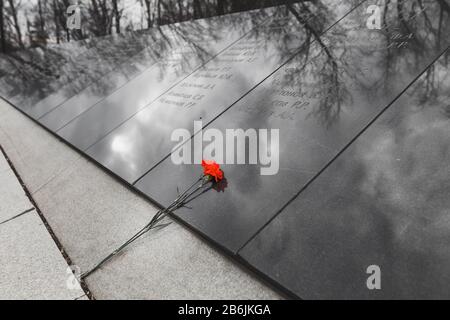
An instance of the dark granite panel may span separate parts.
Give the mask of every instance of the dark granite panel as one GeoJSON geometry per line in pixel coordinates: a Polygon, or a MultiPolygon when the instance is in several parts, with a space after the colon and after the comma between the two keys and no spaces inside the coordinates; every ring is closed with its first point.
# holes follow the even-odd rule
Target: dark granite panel
{"type": "Polygon", "coordinates": [[[7,79],[14,89],[8,100],[25,112],[29,113],[33,110],[43,108],[38,104],[53,106],[63,102],[65,97],[70,97],[100,78],[131,57],[142,51],[146,44],[147,37],[141,35],[145,33],[132,32],[118,35],[101,37],[56,47],[44,47],[36,49],[26,50],[26,58],[15,61],[19,66],[20,74],[14,74],[7,79]]]}
{"type": "Polygon", "coordinates": [[[130,59],[87,87],[79,91],[76,95],[72,96],[73,86],[69,86],[64,90],[60,90],[49,98],[56,101],[48,101],[50,99],[45,99],[39,102],[30,112],[33,117],[38,118],[42,124],[53,131],[56,131],[87,110],[127,84],[130,81],[153,66],[159,60],[163,59],[177,42],[166,29],[164,37],[155,37],[152,45],[130,59]],[[58,101],[63,103],[56,103],[58,101]]]}
{"type": "MultiPolygon", "coordinates": [[[[350,10],[349,1],[324,1],[329,7],[308,3],[293,8],[295,14],[283,7],[278,8],[271,20],[265,24],[254,29],[247,35],[207,64],[184,80],[152,104],[138,113],[103,139],[87,150],[87,153],[100,163],[130,183],[136,180],[166,156],[174,145],[170,138],[174,129],[184,128],[193,133],[193,121],[201,119],[205,124],[212,120],[262,81],[291,57],[301,46],[320,34],[350,10]]],[[[78,146],[84,147],[94,140],[93,134],[84,132],[77,127],[72,126],[60,134],[78,146]],[[84,137],[80,141],[72,137],[84,137]]],[[[239,119],[231,119],[234,124],[239,119]]],[[[104,130],[94,129],[97,133],[104,130]]]]}
{"type": "MultiPolygon", "coordinates": [[[[96,106],[94,110],[107,108],[107,102],[101,102],[115,91],[122,89],[125,93],[124,86],[128,87],[127,83],[136,77],[141,76],[134,82],[141,81],[142,85],[152,86],[151,94],[148,99],[159,94],[166,88],[163,82],[170,84],[174,75],[164,75],[165,72],[175,72],[175,78],[185,73],[189,73],[193,66],[195,67],[195,59],[207,59],[208,55],[213,55],[225,45],[229,43],[224,39],[219,39],[231,20],[235,24],[245,18],[251,17],[255,19],[260,16],[264,18],[265,12],[256,11],[251,14],[236,14],[169,25],[156,29],[152,34],[146,49],[84,90],[61,105],[48,109],[55,103],[49,103],[45,100],[40,102],[38,106],[33,106],[33,116],[40,116],[40,122],[52,130],[57,131],[87,110],[89,118],[91,114],[98,114],[99,111],[88,111],[98,103],[102,103],[102,106],[96,106]],[[150,68],[156,61],[160,61],[158,65],[150,68]],[[165,81],[157,82],[165,77],[165,81]],[[44,114],[42,110],[49,110],[44,114]],[[155,82],[153,86],[151,81],[155,82]]],[[[60,99],[59,94],[67,94],[63,91],[53,95],[60,99]]],[[[148,94],[144,88],[142,94],[148,94]]],[[[131,99],[128,104],[132,103],[131,99]]]]}
{"type": "Polygon", "coordinates": [[[450,299],[450,70],[449,66],[450,50],[446,56],[440,59],[348,148],[305,190],[239,253],[242,257],[273,279],[303,298],[312,299],[378,299],[450,299]],[[381,273],[381,290],[368,290],[366,283],[370,275],[365,272],[370,265],[379,266],[381,273]]]}
{"type": "MultiPolygon", "coordinates": [[[[192,210],[180,210],[176,213],[190,224],[224,247],[235,252],[338,153],[367,123],[394,99],[437,57],[440,47],[445,48],[450,42],[450,26],[447,19],[440,24],[442,33],[436,32],[439,28],[440,4],[435,1],[424,1],[426,14],[419,12],[418,1],[403,2],[401,9],[409,13],[414,9],[418,10],[415,17],[399,20],[397,5],[389,4],[385,11],[385,30],[369,30],[366,26],[368,4],[363,4],[325,34],[300,53],[286,65],[221,116],[209,126],[223,133],[228,129],[279,129],[279,139],[261,145],[260,151],[279,149],[279,171],[276,175],[261,176],[262,163],[251,165],[234,165],[229,163],[223,167],[228,181],[228,187],[224,193],[209,193],[191,204],[192,210]]],[[[137,188],[164,206],[176,199],[176,186],[182,189],[193,181],[201,173],[200,165],[176,165],[168,158],[151,171],[136,184],[137,188]]],[[[122,176],[129,177],[128,173],[141,166],[141,157],[136,157],[135,144],[143,151],[170,139],[170,133],[155,142],[153,132],[145,126],[145,131],[120,131],[108,141],[114,150],[114,155],[108,154],[99,161],[122,176]],[[129,166],[125,171],[123,163],[129,166]]],[[[203,114],[194,114],[187,125],[176,119],[178,125],[192,127],[194,119],[199,119],[203,114]]],[[[153,154],[146,153],[145,161],[153,158],[153,154]]],[[[160,113],[154,113],[160,119],[164,119],[160,113]]],[[[311,31],[310,36],[315,38],[315,33],[311,31]]]]}
{"type": "MultiPolygon", "coordinates": [[[[131,56],[123,61],[123,57],[113,62],[109,61],[105,62],[108,66],[109,71],[105,70],[105,74],[101,73],[92,77],[83,75],[58,89],[53,93],[28,108],[27,113],[35,119],[40,119],[49,114],[54,110],[58,109],[58,113],[65,119],[71,120],[72,114],[78,115],[75,110],[91,106],[110,94],[116,89],[124,84],[142,71],[152,66],[158,58],[154,51],[147,48],[131,56]]],[[[55,130],[59,128],[58,124],[52,122],[47,120],[41,122],[46,126],[50,124],[49,128],[55,130]]],[[[151,42],[151,47],[156,49],[159,48],[157,40],[151,42]]],[[[121,50],[121,48],[114,47],[113,50],[121,50]]]]}
{"type": "Polygon", "coordinates": [[[267,12],[259,11],[229,16],[223,19],[199,21],[193,24],[197,29],[191,28],[189,34],[201,36],[202,40],[200,43],[187,41],[182,45],[167,51],[166,58],[145,71],[108,97],[83,113],[58,131],[59,135],[81,150],[85,150],[141,110],[145,108],[162,94],[210,59],[216,54],[241,37],[255,25],[267,19],[267,12]]]}

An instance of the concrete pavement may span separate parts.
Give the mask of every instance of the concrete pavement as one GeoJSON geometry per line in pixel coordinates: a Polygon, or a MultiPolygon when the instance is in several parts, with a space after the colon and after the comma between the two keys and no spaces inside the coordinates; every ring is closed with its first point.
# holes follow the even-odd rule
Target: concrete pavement
{"type": "Polygon", "coordinates": [[[67,272],[68,265],[62,255],[33,205],[29,200],[17,177],[2,153],[0,152],[0,290],[0,299],[75,299],[84,298],[85,294],[76,281],[67,285],[70,276],[67,272]]]}

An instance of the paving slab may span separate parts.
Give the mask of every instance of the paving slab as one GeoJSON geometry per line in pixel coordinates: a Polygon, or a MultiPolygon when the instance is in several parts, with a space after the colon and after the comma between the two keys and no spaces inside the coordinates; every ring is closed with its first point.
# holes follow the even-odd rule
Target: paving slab
{"type": "Polygon", "coordinates": [[[137,299],[277,299],[281,297],[266,288],[242,270],[207,246],[195,236],[176,223],[155,234],[149,234],[136,243],[113,263],[106,265],[102,271],[94,274],[87,281],[90,288],[96,293],[96,297],[121,298],[125,292],[128,298],[137,299]],[[98,289],[104,292],[109,292],[107,296],[98,289]]]}
{"type": "Polygon", "coordinates": [[[75,299],[85,294],[79,287],[73,290],[68,289],[67,284],[68,277],[67,270],[67,264],[36,211],[33,211],[0,225],[0,253],[0,267],[2,271],[0,275],[0,299],[61,299],[68,300],[75,299]]]}
{"type": "Polygon", "coordinates": [[[2,156],[0,156],[0,172],[6,171],[11,168],[10,167],[6,159],[2,156]]]}
{"type": "Polygon", "coordinates": [[[33,208],[33,206],[27,197],[23,189],[13,171],[6,160],[0,151],[0,223],[17,215],[29,209],[33,208]]]}

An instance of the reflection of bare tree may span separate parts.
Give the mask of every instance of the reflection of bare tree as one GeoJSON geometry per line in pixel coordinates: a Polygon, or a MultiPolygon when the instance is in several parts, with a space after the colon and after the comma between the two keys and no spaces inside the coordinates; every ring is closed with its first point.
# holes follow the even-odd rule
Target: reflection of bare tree
{"type": "Polygon", "coordinates": [[[6,41],[5,37],[4,18],[4,14],[3,10],[4,8],[4,4],[3,0],[0,0],[0,48],[1,52],[6,52],[6,41]]]}
{"type": "MultiPolygon", "coordinates": [[[[324,36],[321,35],[330,17],[335,14],[320,1],[312,2],[288,3],[286,7],[279,7],[273,14],[271,23],[265,25],[260,23],[268,16],[264,11],[252,15],[238,14],[208,19],[208,22],[197,20],[185,23],[169,25],[145,31],[101,37],[94,41],[86,40],[53,47],[40,47],[26,51],[22,51],[0,60],[0,82],[6,84],[1,90],[10,87],[12,91],[1,93],[8,97],[12,95],[35,96],[40,99],[60,89],[71,91],[68,95],[74,94],[113,71],[123,73],[124,77],[135,73],[133,61],[153,60],[162,62],[157,65],[162,76],[166,73],[172,56],[178,53],[177,68],[181,74],[205,62],[215,54],[214,45],[228,28],[236,30],[242,29],[243,24],[248,24],[252,30],[247,39],[265,39],[263,45],[275,47],[274,55],[283,63],[295,56],[292,60],[296,63],[298,72],[287,74],[281,80],[282,84],[302,88],[310,82],[315,83],[311,88],[312,94],[320,95],[318,102],[311,111],[312,115],[328,126],[338,119],[344,102],[350,97],[345,78],[352,78],[354,86],[374,97],[380,94],[378,90],[388,90],[389,81],[406,69],[405,61],[412,64],[423,58],[424,48],[437,47],[444,43],[449,27],[447,0],[417,0],[413,1],[385,2],[383,30],[377,34],[385,38],[386,48],[382,51],[384,58],[379,60],[381,65],[372,66],[383,71],[383,76],[368,85],[363,80],[364,76],[351,61],[372,54],[363,46],[353,44],[346,40],[348,31],[337,25],[324,36]],[[292,26],[292,17],[299,25],[292,26]],[[300,51],[300,41],[304,44],[300,51]]],[[[95,89],[105,93],[111,90],[106,80],[95,89]]],[[[175,6],[176,10],[171,13],[179,15],[186,7],[175,6]]],[[[161,5],[165,13],[169,12],[163,1],[161,5]]]]}
{"type": "MultiPolygon", "coordinates": [[[[316,117],[327,126],[332,124],[339,116],[342,103],[348,96],[347,90],[340,71],[344,70],[344,62],[339,60],[333,49],[329,44],[325,43],[322,33],[333,14],[330,9],[323,5],[320,0],[312,4],[301,3],[295,6],[291,3],[286,5],[289,13],[299,24],[302,28],[301,32],[304,34],[303,43],[300,49],[298,47],[293,51],[288,49],[290,43],[283,43],[283,46],[277,47],[282,59],[289,59],[297,52],[289,64],[295,65],[295,72],[285,73],[282,78],[277,80],[279,88],[288,87],[298,91],[300,95],[302,90],[310,90],[309,96],[320,95],[317,106],[311,110],[311,115],[316,117]],[[287,56],[282,56],[284,52],[287,56]]],[[[335,31],[334,34],[343,37],[335,31]]]]}
{"type": "MultiPolygon", "coordinates": [[[[450,19],[450,6],[447,0],[419,0],[415,1],[399,1],[396,8],[386,6],[384,35],[388,44],[386,52],[385,67],[385,76],[382,84],[390,83],[389,80],[395,78],[405,67],[405,61],[408,67],[414,67],[427,57],[436,56],[449,45],[450,19]],[[399,21],[397,25],[393,23],[399,21]]],[[[442,59],[427,68],[423,76],[414,83],[414,90],[411,91],[418,106],[423,106],[441,102],[443,90],[439,81],[440,76],[436,74],[436,69],[441,70],[447,68],[448,62],[449,50],[447,50],[442,59]],[[439,65],[443,63],[445,66],[439,65]]],[[[449,107],[444,103],[442,108],[445,115],[449,114],[449,107]]]]}
{"type": "MultiPolygon", "coordinates": [[[[312,114],[320,119],[324,123],[328,125],[332,124],[339,116],[342,103],[347,96],[347,91],[345,87],[345,82],[340,79],[339,69],[337,58],[324,42],[318,32],[319,28],[312,26],[307,22],[302,20],[300,15],[295,10],[292,5],[288,5],[289,9],[294,15],[305,27],[308,33],[312,35],[315,42],[319,45],[320,49],[325,55],[325,60],[320,70],[318,70],[319,80],[319,86],[322,90],[323,95],[316,109],[312,110],[312,114]]],[[[310,11],[305,5],[304,10],[310,11]]]]}
{"type": "Polygon", "coordinates": [[[382,56],[379,65],[376,66],[382,73],[378,80],[369,88],[365,88],[368,92],[370,91],[378,96],[384,92],[389,92],[392,88],[392,80],[400,75],[416,66],[433,52],[433,47],[439,47],[441,40],[437,37],[431,35],[437,35],[437,31],[436,26],[431,22],[435,20],[437,12],[434,6],[439,0],[433,0],[427,1],[420,0],[416,1],[398,1],[396,2],[386,1],[383,10],[383,27],[381,31],[373,34],[377,36],[376,39],[380,44],[377,50],[382,56]]]}
{"type": "Polygon", "coordinates": [[[208,17],[278,5],[290,0],[146,0],[36,0],[32,1],[10,0],[0,0],[1,9],[0,19],[5,23],[0,23],[0,30],[1,42],[6,45],[1,47],[3,53],[25,47],[32,47],[46,42],[55,43],[108,35],[114,33],[118,34],[124,31],[130,31],[208,17]],[[83,22],[81,30],[70,30],[66,28],[67,8],[76,3],[81,3],[83,22]],[[27,28],[22,27],[22,20],[27,20],[27,28]],[[63,29],[67,37],[62,37],[63,29]]]}
{"type": "Polygon", "coordinates": [[[11,18],[13,27],[16,33],[15,38],[15,40],[21,49],[22,47],[23,49],[24,45],[22,39],[22,34],[20,24],[18,20],[17,7],[17,5],[14,0],[8,0],[9,7],[8,8],[9,15],[11,18]]]}
{"type": "MultiPolygon", "coordinates": [[[[339,24],[324,35],[320,36],[323,27],[314,18],[314,25],[303,15],[315,6],[301,6],[297,9],[288,5],[289,11],[303,27],[308,40],[301,50],[290,62],[295,71],[284,74],[281,79],[277,79],[277,86],[287,87],[298,91],[299,96],[307,96],[314,99],[314,107],[311,108],[310,115],[315,117],[327,127],[338,119],[344,102],[353,97],[349,93],[348,86],[366,96],[367,101],[380,100],[399,85],[404,86],[401,82],[404,73],[416,69],[425,61],[438,54],[440,47],[448,46],[448,37],[441,37],[445,34],[449,34],[450,26],[445,1],[436,0],[422,1],[424,0],[413,1],[385,2],[383,13],[383,31],[371,31],[364,29],[355,32],[357,37],[352,40],[348,30],[344,30],[339,24]],[[369,36],[375,36],[373,40],[369,40],[369,36]],[[364,71],[360,68],[364,66],[368,66],[364,71]],[[366,58],[364,64],[359,61],[366,58]]],[[[424,100],[433,98],[436,94],[431,81],[434,80],[432,67],[429,71],[429,83],[425,82],[424,100]]],[[[314,5],[320,7],[320,1],[314,5]]]]}
{"type": "Polygon", "coordinates": [[[414,89],[410,91],[409,95],[415,102],[417,106],[422,108],[437,105],[442,105],[442,111],[443,115],[450,119],[450,107],[448,89],[448,80],[450,76],[449,72],[442,72],[442,70],[448,70],[448,59],[444,56],[430,66],[422,77],[415,82],[413,86],[414,89]]]}
{"type": "Polygon", "coordinates": [[[437,100],[436,99],[438,94],[438,89],[436,88],[435,79],[436,79],[435,74],[435,65],[433,64],[432,66],[428,68],[425,74],[425,78],[421,81],[417,82],[421,84],[421,92],[417,95],[419,95],[418,101],[421,106],[425,105],[426,103],[430,103],[437,100]]]}
{"type": "MultiPolygon", "coordinates": [[[[266,14],[263,10],[261,13],[225,16],[210,19],[206,22],[199,20],[156,28],[150,30],[97,38],[97,41],[76,42],[58,47],[41,47],[15,53],[4,57],[1,68],[4,73],[1,81],[10,85],[12,92],[1,92],[8,98],[15,96],[22,96],[30,101],[37,101],[60,89],[65,90],[68,96],[75,94],[87,86],[101,79],[108,73],[112,71],[122,73],[124,77],[135,74],[135,67],[136,63],[151,65],[151,61],[161,61],[158,65],[161,75],[165,74],[169,66],[175,64],[173,56],[176,56],[177,72],[184,73],[211,58],[216,51],[215,44],[222,36],[232,28],[236,30],[240,30],[245,22],[256,25],[266,18],[266,14]],[[5,62],[13,66],[5,68],[5,62]],[[20,78],[16,73],[20,69],[20,78]]],[[[105,80],[94,88],[100,93],[107,93],[112,85],[105,80]]]]}
{"type": "MultiPolygon", "coordinates": [[[[441,48],[448,46],[449,42],[448,34],[450,30],[449,7],[446,0],[419,0],[415,1],[400,1],[394,2],[386,1],[383,12],[383,28],[381,32],[375,31],[371,33],[378,36],[374,39],[378,46],[366,51],[365,46],[352,46],[347,54],[354,59],[374,55],[374,59],[380,61],[367,71],[375,71],[383,73],[368,87],[364,86],[364,79],[371,74],[359,76],[357,70],[350,65],[343,67],[348,70],[345,75],[351,78],[361,91],[365,91],[369,97],[379,98],[392,91],[401,80],[405,72],[417,69],[423,62],[440,53],[441,48]],[[379,54],[378,59],[375,54],[379,54]]],[[[421,101],[436,99],[437,92],[434,87],[434,67],[427,69],[421,101]]]]}
{"type": "MultiPolygon", "coordinates": [[[[135,32],[127,34],[123,37],[116,37],[110,36],[98,38],[95,42],[88,40],[58,47],[40,47],[30,50],[24,54],[13,54],[2,62],[0,66],[4,74],[3,81],[7,82],[13,91],[2,93],[8,98],[15,95],[29,96],[34,95],[41,99],[69,83],[66,90],[71,90],[73,94],[112,71],[110,66],[115,66],[115,72],[122,72],[126,75],[130,68],[126,62],[145,48],[147,52],[147,57],[161,60],[174,53],[175,48],[188,47],[194,52],[188,56],[184,56],[178,61],[180,72],[190,70],[192,66],[204,63],[214,54],[214,43],[227,32],[227,28],[238,30],[250,21],[250,25],[257,26],[264,18],[265,12],[261,11],[258,17],[254,15],[235,15],[209,19],[208,24],[198,21],[187,22],[182,25],[171,25],[146,32],[135,32]],[[16,70],[28,65],[19,72],[21,76],[17,77],[16,70]],[[13,64],[12,68],[4,67],[6,62],[13,64]],[[172,34],[171,38],[167,37],[168,32],[172,34]]],[[[275,40],[279,47],[280,60],[283,61],[292,54],[288,49],[291,44],[292,37],[281,28],[273,28],[267,35],[267,43],[275,40]]],[[[110,22],[106,16],[106,7],[102,5],[103,1],[94,1],[90,10],[97,14],[96,25],[105,28],[111,28],[110,22]]],[[[252,36],[257,39],[262,33],[268,30],[255,28],[252,36]]],[[[162,75],[167,71],[166,67],[170,64],[159,63],[158,66],[162,75]]],[[[274,14],[278,17],[287,15],[285,11],[279,10],[274,14]]],[[[169,12],[163,1],[160,5],[169,12]]]]}
{"type": "Polygon", "coordinates": [[[442,31],[446,29],[447,35],[449,28],[449,7],[446,0],[419,0],[415,1],[398,1],[396,6],[389,2],[386,2],[384,10],[384,23],[383,34],[386,40],[387,46],[385,62],[385,75],[378,85],[380,86],[388,84],[390,79],[400,72],[406,67],[401,64],[401,60],[407,60],[411,61],[411,65],[424,58],[426,52],[440,51],[443,45],[447,45],[448,39],[442,37],[442,31]]]}
{"type": "Polygon", "coordinates": [[[111,34],[112,26],[112,13],[109,7],[109,1],[103,0],[93,0],[88,7],[88,15],[93,18],[89,20],[89,29],[93,34],[95,36],[100,36],[104,35],[111,34]]]}
{"type": "Polygon", "coordinates": [[[26,95],[36,95],[43,97],[65,84],[78,81],[76,80],[91,82],[107,72],[114,66],[114,63],[120,62],[144,48],[142,41],[136,41],[139,37],[135,35],[131,37],[119,37],[114,40],[111,38],[99,39],[99,41],[93,42],[74,43],[69,46],[51,48],[47,47],[34,48],[27,51],[15,52],[3,57],[3,63],[7,62],[10,66],[3,69],[6,73],[1,80],[14,88],[14,92],[7,93],[3,92],[7,97],[13,95],[19,94],[26,95]],[[113,46],[117,46],[117,50],[110,51],[113,46]]]}

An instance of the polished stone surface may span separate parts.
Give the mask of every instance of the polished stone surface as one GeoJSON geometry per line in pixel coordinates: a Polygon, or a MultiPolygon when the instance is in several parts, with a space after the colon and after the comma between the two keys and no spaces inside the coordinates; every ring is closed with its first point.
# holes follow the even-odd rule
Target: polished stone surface
{"type": "Polygon", "coordinates": [[[48,48],[42,48],[39,47],[26,50],[22,50],[11,52],[8,55],[0,54],[0,72],[1,76],[0,81],[0,93],[3,98],[10,99],[21,93],[26,96],[32,92],[31,85],[35,81],[40,81],[44,84],[43,77],[47,83],[56,79],[58,70],[63,64],[67,62],[69,55],[65,48],[59,48],[56,50],[48,48]]]}
{"type": "MultiPolygon", "coordinates": [[[[204,125],[219,115],[262,81],[285,62],[305,43],[309,42],[313,34],[319,35],[348,12],[351,8],[339,2],[326,1],[330,8],[324,11],[310,3],[294,8],[295,14],[299,14],[299,19],[284,7],[279,7],[270,20],[252,31],[203,67],[189,76],[156,101],[138,113],[103,139],[87,150],[87,154],[131,184],[143,175],[167,155],[169,154],[174,144],[170,139],[173,130],[180,128],[188,129],[192,133],[194,120],[202,120],[204,125]],[[306,20],[307,28],[303,24],[306,20]]],[[[71,128],[79,136],[83,136],[82,146],[88,145],[83,141],[89,138],[88,142],[94,141],[95,136],[87,133],[81,128],[71,128]]],[[[60,132],[68,141],[73,141],[71,135],[60,132]]],[[[91,117],[92,122],[100,117],[91,117]]]]}
{"type": "MultiPolygon", "coordinates": [[[[140,40],[145,42],[145,49],[133,56],[129,56],[123,64],[117,66],[113,70],[82,90],[76,95],[69,99],[65,98],[73,89],[73,83],[48,98],[40,101],[38,105],[34,106],[31,115],[36,118],[44,125],[53,131],[57,131],[83,113],[87,112],[86,118],[92,117],[92,111],[88,109],[103,110],[108,103],[102,101],[115,92],[129,86],[128,82],[139,76],[136,80],[148,87],[142,88],[143,94],[147,93],[149,87],[164,89],[164,85],[156,83],[153,86],[151,80],[161,79],[161,73],[170,72],[176,64],[180,64],[179,68],[184,67],[183,72],[188,72],[192,66],[186,64],[191,56],[196,56],[201,51],[206,58],[208,53],[212,55],[217,50],[221,48],[223,39],[217,40],[215,35],[223,33],[221,29],[231,17],[226,16],[209,19],[205,19],[164,26],[153,29],[141,36],[140,40]],[[201,32],[207,29],[211,37],[202,37],[201,32]],[[56,106],[52,100],[64,101],[56,106]],[[159,65],[153,65],[159,61],[159,65]],[[95,106],[100,103],[103,106],[95,106]]],[[[121,52],[123,48],[116,46],[112,50],[121,52]]],[[[158,90],[152,89],[152,94],[158,94],[158,90]]],[[[115,95],[113,99],[118,99],[115,95]]]]}
{"type": "Polygon", "coordinates": [[[162,28],[153,36],[152,44],[134,56],[130,57],[127,61],[115,68],[100,79],[80,91],[75,95],[71,97],[72,85],[65,90],[61,90],[52,95],[52,99],[64,102],[56,104],[45,99],[35,106],[31,112],[32,116],[39,119],[41,123],[52,131],[56,131],[61,128],[81,114],[94,106],[121,88],[133,79],[150,68],[168,52],[176,43],[176,36],[169,30],[162,28]]]}
{"type": "Polygon", "coordinates": [[[241,256],[273,279],[296,293],[301,297],[309,299],[341,298],[450,299],[450,134],[450,70],[449,66],[450,50],[446,57],[442,57],[334,162],[251,242],[240,252],[241,256]],[[366,286],[367,275],[366,270],[369,265],[378,265],[381,270],[381,290],[368,290],[366,286]]]}
{"type": "MultiPolygon", "coordinates": [[[[176,214],[214,241],[228,249],[235,252],[338,153],[371,119],[401,93],[438,55],[438,46],[444,47],[450,43],[448,23],[442,23],[442,40],[433,36],[438,20],[432,26],[432,33],[423,13],[404,22],[398,21],[396,5],[390,4],[386,11],[386,31],[368,30],[366,26],[365,4],[358,8],[314,43],[211,124],[210,128],[219,129],[222,133],[227,129],[243,129],[256,128],[279,129],[279,142],[270,147],[279,147],[280,169],[277,175],[261,176],[261,165],[224,165],[223,169],[228,181],[228,187],[224,193],[209,192],[190,204],[192,210],[180,209],[176,214]]],[[[162,205],[170,204],[177,196],[177,186],[181,190],[190,185],[201,173],[201,165],[176,165],[168,158],[151,171],[136,184],[137,188],[162,205]]],[[[428,0],[426,9],[427,17],[439,17],[439,8],[436,2],[428,0]]],[[[135,155],[124,148],[123,157],[131,165],[137,164],[135,155]]],[[[406,2],[404,10],[410,10],[406,2]]],[[[116,141],[120,142],[121,136],[117,136],[116,141]]],[[[140,148],[145,148],[144,144],[139,144],[140,148]]],[[[113,162],[117,158],[107,158],[113,162]]],[[[132,150],[131,144],[125,144],[132,150]]]]}
{"type": "MultiPolygon", "coordinates": [[[[82,76],[62,87],[47,97],[41,100],[27,109],[27,113],[34,118],[39,120],[51,130],[56,130],[81,112],[80,109],[88,108],[110,94],[142,71],[152,66],[156,61],[158,57],[153,51],[146,48],[137,53],[133,52],[131,56],[127,55],[112,62],[107,61],[108,69],[104,69],[106,73],[99,73],[91,77],[86,77],[82,76]],[[47,118],[43,118],[50,115],[51,112],[53,116],[47,118]],[[55,110],[59,112],[52,113],[55,110]]],[[[157,43],[152,41],[152,48],[159,49],[157,43]]],[[[121,50],[121,48],[114,48],[114,50],[121,50]]]]}
{"type": "Polygon", "coordinates": [[[135,56],[146,47],[154,44],[151,35],[138,34],[135,32],[128,35],[121,35],[101,37],[70,46],[57,49],[49,48],[38,49],[41,53],[36,60],[36,53],[31,55],[30,62],[35,67],[32,71],[25,74],[31,78],[23,80],[19,77],[15,77],[14,81],[20,81],[16,85],[19,90],[9,101],[25,112],[36,118],[52,108],[60,104],[83,89],[106,76],[131,57],[135,56]]]}
{"type": "Polygon", "coordinates": [[[267,14],[264,10],[222,17],[214,19],[202,20],[174,26],[174,32],[182,32],[184,35],[179,42],[167,47],[164,58],[152,67],[146,70],[102,101],[88,109],[62,128],[57,131],[59,135],[79,149],[85,150],[141,110],[145,108],[162,94],[228,46],[248,32],[254,25],[267,19],[267,14]]]}
{"type": "Polygon", "coordinates": [[[110,72],[125,61],[136,55],[145,48],[154,46],[154,29],[123,33],[77,41],[73,41],[57,45],[51,45],[13,52],[5,56],[0,57],[2,72],[8,75],[0,78],[0,95],[27,113],[30,109],[39,109],[46,106],[55,106],[63,102],[65,98],[70,97],[110,72]]]}

